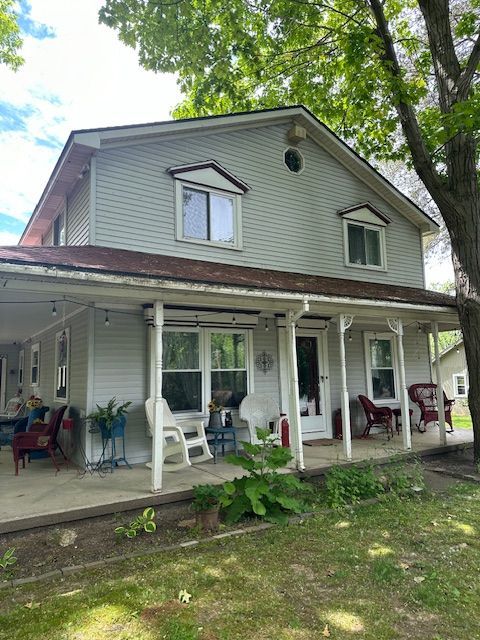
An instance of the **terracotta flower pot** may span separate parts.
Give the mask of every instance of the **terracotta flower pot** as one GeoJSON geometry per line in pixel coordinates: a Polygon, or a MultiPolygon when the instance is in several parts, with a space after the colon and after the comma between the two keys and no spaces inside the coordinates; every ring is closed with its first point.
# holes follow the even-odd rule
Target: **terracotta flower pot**
{"type": "Polygon", "coordinates": [[[218,506],[211,509],[204,511],[197,512],[196,517],[197,523],[199,527],[203,530],[217,530],[219,522],[219,510],[218,506]]]}

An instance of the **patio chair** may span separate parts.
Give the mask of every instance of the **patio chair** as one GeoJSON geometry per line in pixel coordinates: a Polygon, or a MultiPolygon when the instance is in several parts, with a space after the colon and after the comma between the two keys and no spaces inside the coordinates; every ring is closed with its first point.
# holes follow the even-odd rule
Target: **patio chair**
{"type": "Polygon", "coordinates": [[[22,459],[22,467],[25,468],[25,455],[35,451],[46,451],[50,456],[57,471],[61,470],[55,458],[55,452],[57,448],[59,449],[68,464],[68,460],[60,445],[57,440],[58,434],[67,405],[64,405],[54,412],[48,424],[32,424],[29,432],[21,432],[15,434],[12,442],[13,454],[15,465],[15,475],[18,475],[18,464],[20,459],[22,459]]]}
{"type": "Polygon", "coordinates": [[[280,423],[286,416],[280,416],[279,406],[272,397],[266,394],[251,393],[244,397],[239,406],[239,418],[247,423],[249,431],[250,440],[252,444],[257,444],[259,441],[256,435],[256,428],[269,429],[278,437],[280,437],[280,423]]]}
{"type": "Polygon", "coordinates": [[[26,405],[25,401],[21,397],[17,395],[8,400],[4,412],[0,414],[0,426],[6,426],[13,425],[19,419],[24,416],[26,405]]]}
{"type": "Polygon", "coordinates": [[[370,429],[374,427],[385,429],[387,433],[387,438],[390,439],[390,434],[393,438],[393,428],[392,423],[393,415],[392,411],[389,407],[377,406],[367,397],[363,395],[358,395],[358,398],[364,410],[367,423],[364,430],[362,437],[367,437],[370,433],[370,429]]]}
{"type": "MultiPolygon", "coordinates": [[[[411,401],[419,407],[421,415],[418,424],[416,425],[419,432],[424,433],[429,422],[438,422],[437,385],[433,383],[418,383],[410,386],[408,391],[411,401]],[[422,421],[424,425],[423,429],[420,428],[422,421]]],[[[451,426],[447,433],[453,433],[453,428],[451,411],[455,400],[448,399],[443,391],[445,415],[445,422],[451,426]]]]}
{"type": "MultiPolygon", "coordinates": [[[[204,428],[204,423],[200,420],[184,422],[180,426],[171,412],[166,400],[162,398],[164,423],[163,432],[164,441],[163,452],[163,460],[165,470],[174,471],[199,463],[214,459],[209,448],[204,428]],[[191,452],[195,449],[200,449],[202,453],[195,455],[191,452]],[[185,437],[189,433],[195,433],[192,437],[185,437]]],[[[145,409],[151,435],[153,436],[154,408],[154,398],[148,398],[145,403],[145,409]]],[[[151,468],[151,462],[146,464],[151,468]]]]}

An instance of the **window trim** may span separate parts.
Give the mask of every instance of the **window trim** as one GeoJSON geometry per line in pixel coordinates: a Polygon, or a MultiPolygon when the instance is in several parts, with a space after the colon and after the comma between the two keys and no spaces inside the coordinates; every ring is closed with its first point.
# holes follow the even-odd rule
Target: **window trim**
{"type": "Polygon", "coordinates": [[[70,383],[70,353],[71,349],[70,332],[70,328],[67,327],[55,333],[55,339],[54,382],[54,402],[63,403],[69,403],[70,383]],[[66,374],[66,386],[65,384],[66,393],[65,397],[61,397],[57,396],[58,386],[57,388],[58,379],[57,381],[58,359],[58,338],[65,332],[67,339],[67,351],[66,374]]]}
{"type": "Polygon", "coordinates": [[[302,174],[305,169],[305,158],[301,151],[297,147],[290,145],[283,150],[282,159],[284,168],[285,168],[289,175],[297,176],[302,174]],[[300,156],[301,162],[301,167],[299,171],[295,172],[289,169],[288,165],[286,163],[286,158],[285,160],[286,153],[291,150],[294,151],[300,156]]]}
{"type": "Polygon", "coordinates": [[[176,225],[176,240],[178,241],[225,249],[238,251],[243,249],[242,218],[241,199],[241,195],[233,192],[176,178],[175,181],[175,203],[176,225]],[[185,237],[184,228],[183,191],[184,187],[195,190],[230,198],[233,203],[233,223],[234,239],[233,243],[229,243],[193,238],[185,237]]]}
{"type": "Polygon", "coordinates": [[[385,226],[368,223],[362,221],[356,220],[352,217],[343,217],[344,256],[346,267],[350,267],[378,271],[387,271],[387,260],[386,245],[385,226]],[[378,232],[380,241],[380,251],[381,265],[368,265],[358,264],[350,261],[349,249],[348,224],[359,226],[365,229],[370,229],[378,232]]]}
{"type": "Polygon", "coordinates": [[[66,219],[65,212],[63,211],[56,216],[52,222],[52,246],[66,246],[66,219]],[[58,223],[58,231],[56,235],[56,226],[58,223]],[[63,233],[63,242],[62,239],[62,231],[63,233]],[[58,237],[55,236],[58,234],[58,237]]]}
{"type": "MultiPolygon", "coordinates": [[[[180,418],[203,416],[208,415],[208,404],[211,399],[211,373],[210,360],[211,334],[216,333],[233,333],[244,334],[246,343],[245,348],[247,380],[247,394],[253,393],[254,384],[253,338],[253,330],[248,328],[228,327],[189,327],[173,325],[164,328],[164,332],[177,332],[181,333],[190,332],[199,334],[199,358],[200,370],[202,378],[201,385],[202,398],[201,405],[201,411],[197,412],[192,410],[178,411],[173,412],[175,416],[180,418]]],[[[224,407],[228,410],[237,411],[237,408],[224,407]]],[[[175,371],[166,369],[163,371],[175,371]]]]}
{"type": "Polygon", "coordinates": [[[198,347],[199,351],[198,359],[199,365],[198,369],[167,369],[162,367],[162,374],[172,372],[195,373],[200,372],[201,376],[201,392],[202,396],[201,401],[201,410],[199,411],[192,410],[176,411],[171,412],[177,416],[203,415],[204,403],[204,388],[205,384],[204,377],[203,357],[204,343],[204,337],[202,332],[199,327],[173,326],[163,327],[163,332],[182,333],[196,333],[199,337],[199,343],[198,347]]]}
{"type": "Polygon", "coordinates": [[[24,387],[25,379],[25,350],[20,348],[18,355],[18,366],[17,383],[20,388],[24,387]]]}
{"type": "Polygon", "coordinates": [[[41,360],[40,341],[31,345],[30,374],[30,387],[38,387],[40,384],[40,372],[41,360]],[[38,354],[37,374],[37,378],[35,382],[33,380],[33,363],[34,359],[33,356],[36,351],[38,354]]]}
{"type": "Polygon", "coordinates": [[[460,373],[456,373],[452,375],[453,384],[454,398],[468,398],[469,386],[468,376],[466,372],[462,372],[460,373]],[[464,381],[465,393],[463,394],[458,393],[458,379],[463,377],[464,381]]]}
{"type": "Polygon", "coordinates": [[[381,406],[387,406],[394,402],[398,403],[400,398],[399,391],[399,381],[398,362],[397,345],[394,334],[386,332],[382,333],[369,331],[364,333],[364,352],[367,393],[368,398],[376,405],[381,406]],[[372,368],[370,345],[370,340],[376,338],[382,340],[390,340],[392,347],[392,359],[393,357],[392,367],[394,378],[395,394],[395,398],[374,398],[372,378],[371,372],[372,368]]]}

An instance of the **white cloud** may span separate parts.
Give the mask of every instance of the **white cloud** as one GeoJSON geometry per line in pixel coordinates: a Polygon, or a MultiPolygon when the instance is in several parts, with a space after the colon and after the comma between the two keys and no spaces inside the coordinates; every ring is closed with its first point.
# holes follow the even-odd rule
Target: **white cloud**
{"type": "Polygon", "coordinates": [[[11,232],[5,231],[1,231],[0,229],[0,246],[16,245],[17,244],[21,234],[16,234],[11,232]]]}
{"type": "Polygon", "coordinates": [[[24,129],[0,130],[0,212],[18,220],[27,220],[42,192],[61,150],[71,130],[168,119],[171,110],[181,98],[173,76],[148,72],[139,67],[135,51],[124,46],[118,39],[114,31],[98,24],[98,11],[102,4],[100,0],[31,0],[31,18],[52,28],[56,37],[41,40],[26,36],[22,54],[27,62],[15,73],[0,66],[0,83],[3,101],[14,105],[13,113],[24,121],[24,129]],[[53,140],[60,143],[57,148],[50,147],[53,140]]]}

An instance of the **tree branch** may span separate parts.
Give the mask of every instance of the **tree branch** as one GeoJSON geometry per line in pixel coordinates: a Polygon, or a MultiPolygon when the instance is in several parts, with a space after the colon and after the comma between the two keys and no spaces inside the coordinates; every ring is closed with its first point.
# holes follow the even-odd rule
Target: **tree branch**
{"type": "Polygon", "coordinates": [[[477,68],[480,63],[480,35],[476,41],[472,50],[466,66],[457,83],[457,98],[460,102],[467,98],[473,78],[476,74],[477,68]]]}

